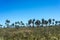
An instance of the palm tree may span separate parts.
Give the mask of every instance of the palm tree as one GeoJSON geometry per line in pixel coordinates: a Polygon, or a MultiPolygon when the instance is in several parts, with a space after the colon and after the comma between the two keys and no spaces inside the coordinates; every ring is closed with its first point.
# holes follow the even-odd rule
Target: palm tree
{"type": "Polygon", "coordinates": [[[46,19],[44,23],[46,24],[47,27],[48,21],[46,19]]]}
{"type": "Polygon", "coordinates": [[[28,19],[28,25],[31,27],[30,23],[31,25],[33,21],[32,20],[31,18],[29,21],[28,19]]]}
{"type": "Polygon", "coordinates": [[[49,27],[51,23],[51,19],[48,19],[49,27]]]}
{"type": "Polygon", "coordinates": [[[23,21],[20,22],[21,26],[25,26],[24,25],[23,21]]]}
{"type": "Polygon", "coordinates": [[[35,20],[34,18],[32,24],[33,24],[33,28],[34,28],[35,20]]]}
{"type": "Polygon", "coordinates": [[[34,28],[34,24],[35,24],[35,19],[34,19],[33,20],[31,19],[28,21],[28,24],[32,27],[34,28]],[[31,25],[31,24],[33,24],[31,25]],[[32,26],[33,25],[33,26],[32,26]]]}
{"type": "Polygon", "coordinates": [[[35,25],[36,23],[37,27],[39,27],[41,23],[40,20],[36,20],[35,25]]]}
{"type": "Polygon", "coordinates": [[[43,17],[42,22],[42,27],[43,25],[45,20],[44,19],[43,17]]]}
{"type": "Polygon", "coordinates": [[[5,25],[6,23],[7,28],[9,28],[9,26],[10,20],[6,20],[5,25]]]}
{"type": "Polygon", "coordinates": [[[52,19],[53,23],[52,23],[54,26],[55,19],[52,19]]]}

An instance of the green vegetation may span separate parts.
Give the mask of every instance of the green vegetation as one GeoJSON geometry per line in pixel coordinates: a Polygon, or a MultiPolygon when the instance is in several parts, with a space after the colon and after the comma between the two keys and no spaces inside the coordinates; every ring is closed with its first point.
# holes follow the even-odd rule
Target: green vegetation
{"type": "Polygon", "coordinates": [[[10,21],[11,20],[6,20],[5,24],[7,25],[4,26],[0,24],[0,40],[60,40],[60,21],[56,21],[55,19],[47,19],[49,20],[42,19],[41,21],[39,20],[31,19],[27,21],[29,22],[25,24],[27,25],[25,25],[22,21],[18,22],[20,21],[10,24],[9,25],[10,21]]]}
{"type": "Polygon", "coordinates": [[[52,27],[45,27],[33,28],[20,28],[18,29],[14,28],[10,28],[0,29],[1,31],[0,30],[0,35],[3,39],[4,40],[60,40],[60,27],[59,26],[55,27],[56,26],[52,27]]]}

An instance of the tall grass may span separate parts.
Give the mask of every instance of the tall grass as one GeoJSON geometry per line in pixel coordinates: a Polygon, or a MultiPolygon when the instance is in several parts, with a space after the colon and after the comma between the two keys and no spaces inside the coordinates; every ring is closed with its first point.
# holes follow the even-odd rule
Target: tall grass
{"type": "Polygon", "coordinates": [[[0,29],[0,40],[2,39],[3,40],[60,40],[60,27],[41,27],[37,28],[18,28],[20,29],[10,28],[0,29]]]}

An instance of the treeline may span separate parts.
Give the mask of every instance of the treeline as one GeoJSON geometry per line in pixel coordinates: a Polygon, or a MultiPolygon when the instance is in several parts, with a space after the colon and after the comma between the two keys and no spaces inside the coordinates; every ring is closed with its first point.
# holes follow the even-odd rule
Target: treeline
{"type": "Polygon", "coordinates": [[[7,19],[5,22],[5,26],[4,27],[1,23],[0,25],[0,28],[3,28],[1,27],[6,28],[14,28],[27,27],[34,27],[32,28],[37,27],[41,27],[54,26],[60,26],[60,21],[56,21],[55,19],[51,19],[45,20],[44,18],[40,20],[39,19],[35,20],[37,19],[31,19],[27,21],[29,22],[25,23],[22,21],[18,21],[10,24],[10,20],[7,19]]]}

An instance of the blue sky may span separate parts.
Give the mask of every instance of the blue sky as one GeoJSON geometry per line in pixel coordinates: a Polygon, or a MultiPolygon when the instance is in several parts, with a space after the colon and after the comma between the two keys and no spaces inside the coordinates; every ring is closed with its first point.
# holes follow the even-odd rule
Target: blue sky
{"type": "Polygon", "coordinates": [[[41,18],[47,19],[52,18],[53,20],[53,18],[57,20],[60,20],[60,0],[0,0],[0,22],[1,24],[5,23],[6,18],[7,19],[11,20],[11,23],[17,21],[21,21],[21,20],[26,23],[27,21],[27,20],[35,18],[36,19],[43,19],[41,18]]]}

